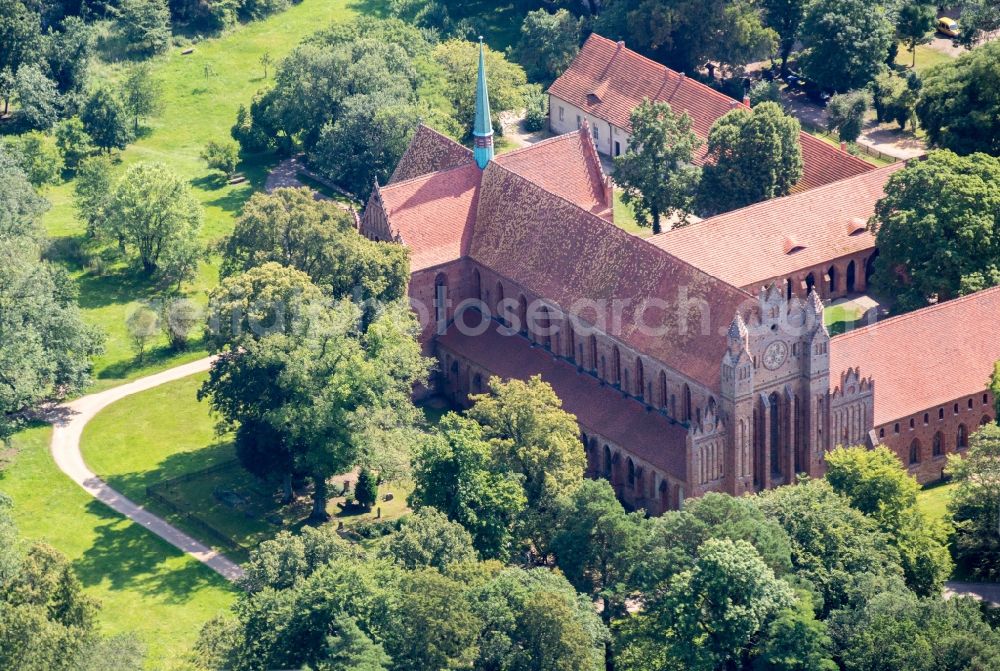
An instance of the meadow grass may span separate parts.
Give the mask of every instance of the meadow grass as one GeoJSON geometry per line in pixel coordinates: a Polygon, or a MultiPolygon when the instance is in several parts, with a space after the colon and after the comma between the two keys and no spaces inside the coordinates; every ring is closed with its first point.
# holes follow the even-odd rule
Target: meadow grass
{"type": "Polygon", "coordinates": [[[210,569],[95,500],[58,470],[48,452],[51,427],[39,426],[23,430],[13,436],[14,460],[0,475],[0,489],[14,500],[14,517],[23,538],[46,542],[69,557],[87,592],[99,600],[102,607],[97,619],[105,633],[135,632],[147,646],[149,668],[179,669],[204,622],[228,609],[236,597],[236,589],[210,569]]]}
{"type": "MultiPolygon", "coordinates": [[[[248,181],[235,185],[225,184],[198,156],[208,140],[227,140],[240,104],[249,104],[256,91],[269,87],[259,60],[265,52],[277,63],[305,37],[334,22],[350,19],[358,11],[375,12],[375,5],[361,7],[352,0],[305,0],[266,20],[241,26],[222,36],[197,42],[191,55],[182,55],[179,47],[151,61],[152,76],[162,84],[162,108],[159,114],[147,121],[139,139],[118,155],[120,170],[139,161],[161,161],[189,181],[206,214],[201,239],[207,248],[230,232],[235,218],[253,191],[260,190],[276,158],[270,155],[246,157],[239,167],[248,181]]],[[[152,343],[153,353],[143,365],[136,362],[125,324],[128,316],[140,303],[177,290],[173,287],[162,287],[123,264],[100,270],[74,256],[63,258],[78,286],[86,320],[107,333],[106,352],[94,362],[99,389],[204,355],[204,349],[197,346],[186,352],[175,353],[167,350],[165,337],[152,343]]],[[[54,258],[60,260],[59,249],[80,244],[86,229],[73,204],[73,180],[44,191],[52,206],[44,218],[44,225],[55,246],[54,258]]],[[[181,286],[179,291],[204,305],[208,290],[218,282],[217,259],[209,253],[195,277],[181,286]]],[[[114,81],[122,75],[123,64],[98,64],[97,80],[114,81]]]]}
{"type": "MultiPolygon", "coordinates": [[[[234,462],[236,456],[231,436],[216,433],[216,418],[211,414],[208,401],[197,401],[197,392],[208,373],[201,373],[121,399],[101,412],[85,427],[81,443],[86,464],[114,488],[201,540],[241,562],[247,559],[247,551],[284,529],[300,529],[312,510],[308,492],[302,492],[291,505],[281,505],[277,483],[265,484],[234,462]],[[236,545],[222,545],[202,528],[147,494],[150,486],[169,501],[232,540],[236,545]],[[180,476],[195,476],[177,481],[180,476]]],[[[393,519],[407,512],[406,499],[413,486],[408,482],[384,484],[381,493],[393,493],[392,500],[379,502],[383,519],[393,519]]],[[[378,510],[365,511],[349,505],[343,496],[331,496],[327,508],[331,516],[348,524],[375,518],[378,510]]],[[[340,477],[331,489],[339,493],[340,477]]]]}

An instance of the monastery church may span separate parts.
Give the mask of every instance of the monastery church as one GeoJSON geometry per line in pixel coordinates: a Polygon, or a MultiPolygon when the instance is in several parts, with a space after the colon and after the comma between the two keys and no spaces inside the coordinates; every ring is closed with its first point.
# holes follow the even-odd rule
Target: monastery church
{"type": "Polygon", "coordinates": [[[902,164],[878,169],[804,133],[801,140],[806,173],[794,193],[644,239],[628,234],[613,224],[613,187],[599,161],[598,146],[610,154],[627,147],[629,110],[645,97],[664,101],[692,116],[695,131],[704,138],[715,119],[741,103],[594,34],[565,74],[550,89],[550,124],[558,136],[496,156],[481,47],[472,151],[421,124],[387,185],[376,185],[361,220],[361,232],[370,239],[408,246],[411,256],[410,298],[420,317],[424,350],[440,361],[433,390],[462,405],[493,376],[524,379],[537,375],[549,383],[579,423],[587,455],[587,476],[608,478],[625,504],[657,514],[712,490],[738,494],[793,482],[797,474],[823,475],[825,453],[839,445],[888,445],[922,482],[940,478],[946,454],[967,447],[969,434],[994,416],[987,380],[1000,351],[1000,288],[990,289],[831,337],[823,323],[823,301],[865,290],[877,251],[866,225],[888,179],[902,164]]]}

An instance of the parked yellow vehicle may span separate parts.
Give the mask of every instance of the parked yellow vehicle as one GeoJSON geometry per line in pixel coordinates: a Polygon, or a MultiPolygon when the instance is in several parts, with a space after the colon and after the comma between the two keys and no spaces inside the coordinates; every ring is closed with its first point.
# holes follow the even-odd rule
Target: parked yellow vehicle
{"type": "Polygon", "coordinates": [[[951,37],[957,37],[959,34],[959,27],[956,21],[947,17],[943,17],[938,20],[936,31],[942,34],[951,37]]]}

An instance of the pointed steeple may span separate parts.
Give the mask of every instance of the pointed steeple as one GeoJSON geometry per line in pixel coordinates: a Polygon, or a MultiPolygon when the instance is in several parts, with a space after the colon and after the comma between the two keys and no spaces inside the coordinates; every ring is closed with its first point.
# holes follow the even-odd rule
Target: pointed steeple
{"type": "Polygon", "coordinates": [[[478,72],[476,92],[476,101],[474,131],[474,157],[479,168],[483,170],[494,155],[493,132],[487,87],[483,38],[480,36],[478,72]]]}

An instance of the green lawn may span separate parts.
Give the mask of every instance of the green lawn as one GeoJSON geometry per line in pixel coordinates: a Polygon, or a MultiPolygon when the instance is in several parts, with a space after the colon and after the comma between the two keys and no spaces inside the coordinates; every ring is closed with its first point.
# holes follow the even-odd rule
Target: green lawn
{"type": "Polygon", "coordinates": [[[99,599],[102,605],[99,621],[106,632],[136,631],[148,645],[150,668],[164,669],[180,668],[186,653],[195,640],[202,623],[228,609],[235,597],[235,591],[224,579],[153,535],[97,502],[58,470],[47,451],[51,429],[46,426],[23,430],[12,438],[16,454],[10,467],[0,475],[0,490],[11,496],[15,503],[15,517],[21,532],[26,538],[45,541],[67,555],[88,592],[99,599]]]}
{"type": "Polygon", "coordinates": [[[864,315],[865,310],[852,302],[847,302],[829,306],[824,309],[824,322],[830,332],[834,335],[842,333],[864,315]]]}
{"type": "Polygon", "coordinates": [[[652,228],[640,226],[636,220],[633,208],[622,200],[621,191],[617,189],[614,192],[614,223],[620,228],[634,235],[641,237],[647,237],[652,235],[652,228]]]}
{"type": "Polygon", "coordinates": [[[955,486],[955,483],[935,483],[924,488],[919,491],[917,497],[917,506],[926,516],[932,519],[945,520],[948,514],[947,508],[950,498],[955,486]]]}
{"type": "MultiPolygon", "coordinates": [[[[304,37],[335,21],[350,18],[356,10],[375,11],[369,6],[361,7],[352,0],[306,0],[264,21],[243,26],[224,36],[196,43],[194,54],[183,56],[177,48],[153,61],[153,75],[162,82],[164,107],[160,115],[148,121],[148,131],[120,155],[122,168],[138,161],[162,161],[188,179],[206,210],[202,239],[208,244],[226,235],[246,199],[263,185],[272,157],[254,157],[239,166],[249,181],[238,185],[222,185],[197,156],[207,140],[227,139],[240,103],[248,104],[255,92],[267,86],[259,60],[266,51],[278,62],[304,37]],[[215,74],[205,77],[206,66],[215,74]]],[[[165,289],[121,267],[99,273],[73,252],[85,230],[72,203],[73,182],[67,182],[44,192],[53,205],[43,222],[57,246],[54,256],[65,260],[80,288],[80,300],[88,320],[108,333],[107,352],[94,363],[100,389],[203,355],[203,350],[176,355],[166,350],[165,339],[153,345],[155,350],[148,365],[136,366],[125,328],[126,319],[140,302],[160,296],[165,289]]],[[[196,279],[184,285],[183,292],[204,303],[207,290],[217,283],[217,262],[210,260],[204,263],[196,279]]],[[[117,66],[104,65],[97,68],[100,79],[114,79],[121,75],[117,66]]]]}
{"type": "MultiPolygon", "coordinates": [[[[147,486],[158,485],[157,492],[245,548],[251,548],[283,529],[301,527],[310,512],[310,498],[301,495],[291,505],[280,505],[277,488],[265,485],[237,465],[164,487],[164,481],[231,461],[236,457],[231,441],[215,434],[215,421],[206,402],[197,402],[196,393],[207,374],[198,374],[122,399],[101,412],[84,429],[82,447],[86,463],[115,489],[155,511],[207,544],[215,546],[239,561],[246,560],[246,553],[226,546],[204,532],[202,528],[168,509],[147,495],[147,486]]],[[[405,500],[412,487],[407,483],[383,486],[383,493],[393,492],[393,500],[381,503],[383,518],[394,518],[406,512],[405,500]]],[[[364,512],[348,507],[343,497],[331,497],[327,512],[348,523],[374,518],[376,511],[364,512]]]]}
{"type": "MultiPolygon", "coordinates": [[[[953,57],[932,48],[927,44],[916,46],[916,64],[915,69],[918,74],[922,74],[929,68],[939,64],[951,61],[953,57]]],[[[896,64],[909,69],[913,61],[913,53],[902,44],[896,58],[896,64]]]]}

